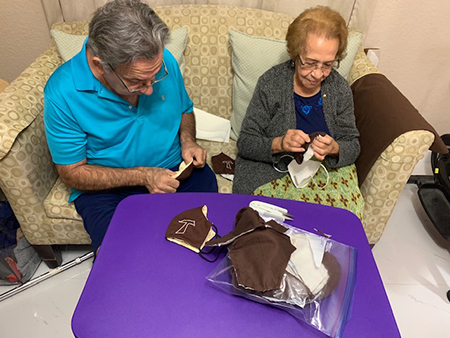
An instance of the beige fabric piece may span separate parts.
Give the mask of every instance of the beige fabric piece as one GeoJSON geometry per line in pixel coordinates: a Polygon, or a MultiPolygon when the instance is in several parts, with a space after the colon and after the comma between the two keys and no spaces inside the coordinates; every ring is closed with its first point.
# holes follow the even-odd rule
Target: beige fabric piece
{"type": "Polygon", "coordinates": [[[291,243],[297,248],[291,255],[290,261],[286,269],[287,272],[299,279],[302,283],[308,287],[312,294],[316,295],[324,288],[329,278],[328,272],[322,263],[319,267],[316,266],[312,249],[309,240],[305,234],[290,234],[291,243]]]}

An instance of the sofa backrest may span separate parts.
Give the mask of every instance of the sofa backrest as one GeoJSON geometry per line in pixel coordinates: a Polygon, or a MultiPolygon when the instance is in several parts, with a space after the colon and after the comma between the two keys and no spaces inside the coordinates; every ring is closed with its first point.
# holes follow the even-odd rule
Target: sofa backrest
{"type": "MultiPolygon", "coordinates": [[[[233,70],[231,66],[232,49],[229,43],[229,30],[232,29],[253,36],[284,41],[287,30],[294,17],[293,16],[258,9],[230,6],[202,5],[154,6],[155,11],[166,23],[170,29],[174,29],[184,27],[188,29],[187,44],[184,55],[185,61],[184,81],[189,95],[196,107],[223,118],[230,119],[233,108],[232,100],[233,92],[233,70]]],[[[68,33],[86,35],[88,34],[88,21],[77,21],[73,22],[62,22],[53,24],[52,28],[68,33]]]]}
{"type": "MultiPolygon", "coordinates": [[[[154,7],[157,14],[166,22],[170,29],[188,27],[188,39],[185,54],[185,68],[184,79],[188,94],[196,107],[218,116],[230,119],[232,111],[232,84],[233,76],[231,68],[231,48],[228,41],[228,32],[230,28],[252,35],[283,40],[293,17],[268,11],[226,6],[202,5],[179,5],[181,6],[154,7]]],[[[88,21],[83,21],[68,23],[56,23],[51,27],[71,34],[88,34],[88,21]]]]}
{"type": "MultiPolygon", "coordinates": [[[[197,4],[207,4],[235,6],[260,9],[295,16],[301,13],[304,9],[320,5],[326,5],[338,11],[347,20],[349,27],[357,29],[364,32],[368,30],[374,9],[376,5],[377,0],[294,0],[207,0],[142,0],[152,7],[159,6],[197,4]]],[[[69,22],[76,21],[89,20],[92,13],[99,7],[105,4],[109,0],[41,0],[49,28],[53,23],[64,21],[69,22]]]]}

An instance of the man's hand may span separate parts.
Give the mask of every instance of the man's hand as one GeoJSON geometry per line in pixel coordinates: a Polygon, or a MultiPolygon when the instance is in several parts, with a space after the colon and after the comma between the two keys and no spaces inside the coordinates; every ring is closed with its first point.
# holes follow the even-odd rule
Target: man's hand
{"type": "Polygon", "coordinates": [[[272,143],[272,153],[289,152],[305,152],[304,144],[310,142],[309,135],[300,130],[294,129],[288,129],[284,136],[275,138],[272,143]]]}
{"type": "Polygon", "coordinates": [[[175,192],[181,182],[173,178],[174,172],[168,169],[163,168],[149,167],[141,167],[142,170],[145,176],[144,184],[150,193],[171,193],[175,192]]]}
{"type": "Polygon", "coordinates": [[[331,136],[327,135],[326,136],[320,137],[316,137],[313,141],[312,146],[311,144],[313,151],[314,149],[314,155],[318,160],[323,161],[327,155],[334,156],[338,156],[339,154],[339,145],[331,136]]]}
{"type": "Polygon", "coordinates": [[[64,183],[70,187],[82,191],[93,191],[109,189],[128,186],[145,186],[150,193],[175,192],[180,183],[172,176],[176,173],[168,169],[153,167],[115,168],[87,164],[86,158],[78,163],[67,165],[56,165],[59,174],[64,183]]]}
{"type": "Polygon", "coordinates": [[[194,113],[183,113],[180,128],[180,139],[182,155],[183,160],[188,164],[192,159],[194,167],[204,167],[206,162],[206,150],[201,147],[196,143],[195,134],[195,118],[194,113]]]}
{"type": "Polygon", "coordinates": [[[182,157],[185,162],[189,163],[192,159],[194,167],[204,167],[206,162],[206,150],[198,145],[196,142],[187,142],[183,144],[182,145],[182,157]]]}

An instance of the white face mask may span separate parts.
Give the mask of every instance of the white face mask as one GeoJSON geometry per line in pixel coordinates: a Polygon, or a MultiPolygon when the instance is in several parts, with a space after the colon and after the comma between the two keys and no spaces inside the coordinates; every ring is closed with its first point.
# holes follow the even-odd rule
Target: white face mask
{"type": "MultiPolygon", "coordinates": [[[[280,170],[274,163],[273,166],[275,170],[282,173],[289,172],[291,179],[296,187],[297,188],[303,188],[308,185],[315,175],[321,166],[325,170],[327,177],[327,181],[325,185],[319,188],[324,189],[328,185],[329,179],[329,174],[327,170],[323,164],[314,157],[314,151],[310,144],[306,144],[306,151],[302,154],[297,152],[294,156],[287,154],[281,156],[280,160],[284,157],[288,157],[292,159],[286,168],[289,170],[280,170]]],[[[323,132],[316,132],[309,135],[311,139],[311,144],[314,139],[318,137],[322,137],[327,134],[323,132]]]]}
{"type": "Polygon", "coordinates": [[[313,159],[314,152],[310,146],[307,151],[304,153],[303,162],[299,165],[296,160],[292,160],[288,166],[288,170],[292,180],[294,184],[297,188],[302,188],[306,186],[312,179],[321,166],[321,162],[313,159]]]}
{"type": "Polygon", "coordinates": [[[304,154],[302,163],[299,165],[292,155],[284,155],[281,157],[288,157],[292,158],[292,160],[287,167],[289,170],[281,170],[276,167],[274,163],[273,168],[279,172],[289,172],[291,179],[296,187],[297,188],[302,188],[307,186],[319,169],[322,166],[327,175],[327,182],[324,186],[320,188],[324,189],[327,185],[329,180],[329,176],[328,172],[325,167],[322,163],[313,158],[314,152],[310,146],[304,154]]]}

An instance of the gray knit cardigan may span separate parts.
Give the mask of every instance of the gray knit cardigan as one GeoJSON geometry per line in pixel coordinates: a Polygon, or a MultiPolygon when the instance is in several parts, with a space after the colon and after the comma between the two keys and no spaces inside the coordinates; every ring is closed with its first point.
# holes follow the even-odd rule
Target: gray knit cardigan
{"type": "MultiPolygon", "coordinates": [[[[284,135],[288,129],[296,129],[296,118],[294,98],[294,78],[295,66],[293,61],[289,60],[270,69],[259,78],[252,98],[243,121],[240,134],[237,143],[238,153],[233,184],[233,193],[250,194],[258,187],[273,180],[283,177],[287,173],[280,173],[274,169],[273,163],[279,168],[287,166],[286,158],[280,159],[283,154],[272,154],[271,148],[273,138],[284,135]]],[[[351,90],[346,80],[337,71],[333,70],[330,74],[322,83],[321,91],[323,100],[324,115],[331,136],[338,142],[340,149],[338,157],[326,156],[325,161],[327,166],[333,168],[345,166],[354,163],[360,152],[359,133],[356,127],[352,94],[351,90]]]]}

